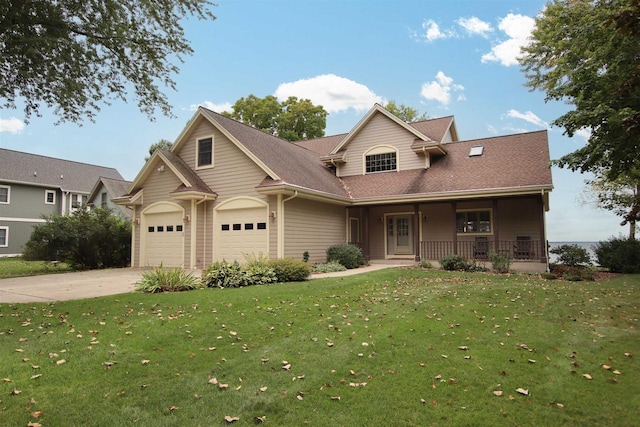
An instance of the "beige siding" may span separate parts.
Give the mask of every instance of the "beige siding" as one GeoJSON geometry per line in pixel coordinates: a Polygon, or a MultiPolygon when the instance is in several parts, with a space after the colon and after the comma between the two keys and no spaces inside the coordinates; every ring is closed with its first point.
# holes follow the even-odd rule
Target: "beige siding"
{"type": "Polygon", "coordinates": [[[326,262],[326,249],[332,245],[346,242],[346,216],[344,207],[296,198],[285,203],[284,208],[285,216],[284,243],[284,256],[302,259],[304,251],[308,251],[310,256],[310,262],[326,262]]]}
{"type": "Polygon", "coordinates": [[[438,204],[429,204],[421,206],[422,216],[423,214],[423,230],[422,241],[449,241],[453,240],[455,230],[454,228],[453,211],[451,203],[440,203],[438,204]],[[426,221],[424,218],[426,214],[426,221]]]}
{"type": "Polygon", "coordinates": [[[425,167],[425,160],[423,155],[418,155],[411,150],[411,145],[415,139],[414,135],[382,114],[376,114],[346,146],[347,154],[347,163],[339,166],[338,172],[339,176],[345,176],[360,175],[364,173],[364,153],[373,147],[380,145],[389,145],[395,147],[398,151],[399,170],[417,169],[425,167]]]}
{"type": "Polygon", "coordinates": [[[271,212],[277,212],[277,196],[268,196],[269,210],[270,215],[268,219],[269,241],[269,259],[277,259],[277,246],[278,224],[276,219],[271,216],[271,212]]]}
{"type": "Polygon", "coordinates": [[[541,208],[540,201],[532,198],[528,199],[519,198],[515,199],[503,200],[498,203],[498,216],[499,222],[498,230],[500,240],[516,240],[518,236],[530,236],[532,240],[541,240],[540,232],[541,228],[540,224],[541,208]]]}

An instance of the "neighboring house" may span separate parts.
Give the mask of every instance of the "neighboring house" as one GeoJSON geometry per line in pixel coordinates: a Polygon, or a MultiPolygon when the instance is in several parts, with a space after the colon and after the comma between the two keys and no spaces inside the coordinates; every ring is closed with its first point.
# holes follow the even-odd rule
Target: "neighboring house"
{"type": "Polygon", "coordinates": [[[295,257],[300,260],[308,250],[311,262],[324,262],[328,246],[349,241],[361,247],[367,260],[437,261],[454,252],[468,259],[486,260],[490,252],[503,252],[514,259],[516,269],[541,271],[547,268],[545,217],[552,184],[546,131],[459,142],[453,116],[407,124],[376,104],[348,134],[290,143],[200,107],[169,150],[156,150],[132,183],[127,194],[114,202],[133,207],[132,267],[157,265],[205,268],[216,260],[243,260],[245,254],[264,254],[271,258],[295,257]]]}
{"type": "Polygon", "coordinates": [[[127,193],[128,187],[133,183],[124,180],[104,177],[100,177],[89,194],[87,205],[90,207],[97,207],[110,210],[111,212],[120,216],[125,219],[130,221],[132,216],[132,208],[127,206],[119,205],[113,203],[113,199],[127,193]]]}
{"type": "Polygon", "coordinates": [[[86,204],[89,193],[100,176],[122,180],[121,176],[116,169],[26,153],[0,148],[0,256],[13,256],[21,254],[33,230],[33,226],[45,222],[43,216],[70,213],[86,204]]]}

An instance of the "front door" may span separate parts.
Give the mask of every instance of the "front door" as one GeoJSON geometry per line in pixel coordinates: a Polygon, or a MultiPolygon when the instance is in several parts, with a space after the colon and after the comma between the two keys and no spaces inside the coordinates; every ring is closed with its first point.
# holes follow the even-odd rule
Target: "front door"
{"type": "Polygon", "coordinates": [[[387,256],[402,255],[413,255],[413,238],[412,215],[395,215],[387,217],[387,256]]]}

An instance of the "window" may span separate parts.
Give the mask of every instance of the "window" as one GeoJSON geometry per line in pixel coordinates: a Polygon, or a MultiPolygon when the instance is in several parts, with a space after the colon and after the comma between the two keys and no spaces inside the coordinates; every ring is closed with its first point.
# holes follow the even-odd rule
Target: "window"
{"type": "Polygon", "coordinates": [[[108,193],[105,192],[101,193],[101,208],[107,208],[107,194],[108,193]]]}
{"type": "Polygon", "coordinates": [[[481,145],[476,145],[472,146],[469,153],[469,157],[481,156],[483,153],[483,146],[481,145]]]}
{"type": "Polygon", "coordinates": [[[491,233],[491,210],[479,210],[477,211],[460,211],[456,213],[456,227],[457,233],[491,233]]]}
{"type": "Polygon", "coordinates": [[[157,232],[163,232],[164,230],[164,226],[157,226],[157,232]]]}
{"type": "Polygon", "coordinates": [[[246,230],[253,230],[254,228],[254,224],[252,223],[245,223],[244,228],[246,230]]]}
{"type": "Polygon", "coordinates": [[[197,142],[197,167],[205,167],[213,165],[213,138],[209,137],[210,138],[199,139],[197,142]]]}
{"type": "Polygon", "coordinates": [[[148,232],[154,232],[155,230],[153,226],[149,226],[148,228],[148,232]]]}
{"type": "Polygon", "coordinates": [[[10,202],[10,188],[11,187],[2,185],[1,187],[0,185],[0,204],[9,204],[10,202]]]}
{"type": "Polygon", "coordinates": [[[174,230],[174,226],[172,225],[167,225],[166,227],[166,231],[169,232],[173,232],[174,230]]]}
{"type": "Polygon", "coordinates": [[[178,232],[182,232],[183,230],[183,226],[181,225],[176,225],[176,231],[178,232]]]}
{"type": "Polygon", "coordinates": [[[365,160],[366,172],[368,173],[375,172],[390,171],[394,171],[397,169],[396,152],[391,152],[389,153],[375,154],[367,155],[365,160]]]}
{"type": "Polygon", "coordinates": [[[257,224],[257,229],[260,230],[266,230],[267,226],[266,228],[266,223],[264,222],[260,222],[258,223],[257,224]]]}
{"type": "Polygon", "coordinates": [[[55,191],[51,190],[45,190],[45,203],[48,204],[55,204],[55,191]]]}
{"type": "Polygon", "coordinates": [[[221,230],[224,231],[229,231],[230,229],[230,225],[228,224],[222,224],[221,226],[221,230]]]}
{"type": "Polygon", "coordinates": [[[4,226],[0,228],[0,247],[8,247],[8,231],[9,233],[8,227],[4,226]]]}
{"type": "Polygon", "coordinates": [[[242,229],[242,224],[233,224],[233,229],[234,231],[238,231],[242,229]]]}

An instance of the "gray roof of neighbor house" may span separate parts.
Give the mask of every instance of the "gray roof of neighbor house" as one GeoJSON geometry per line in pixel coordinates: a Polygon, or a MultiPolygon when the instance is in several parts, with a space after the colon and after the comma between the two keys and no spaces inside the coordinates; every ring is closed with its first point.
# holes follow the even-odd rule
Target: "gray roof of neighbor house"
{"type": "Polygon", "coordinates": [[[115,168],[106,167],[38,155],[0,148],[0,181],[4,182],[15,183],[62,189],[68,191],[83,193],[89,193],[100,176],[120,180],[124,179],[115,168]]]}
{"type": "MultiPolygon", "coordinates": [[[[88,197],[89,202],[98,196],[98,191],[104,186],[108,194],[111,199],[119,197],[126,194],[128,188],[132,183],[129,181],[122,180],[104,177],[100,177],[95,184],[88,197]]],[[[123,206],[118,206],[118,208],[126,218],[132,218],[132,212],[130,208],[123,206]]]]}

